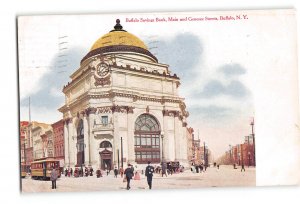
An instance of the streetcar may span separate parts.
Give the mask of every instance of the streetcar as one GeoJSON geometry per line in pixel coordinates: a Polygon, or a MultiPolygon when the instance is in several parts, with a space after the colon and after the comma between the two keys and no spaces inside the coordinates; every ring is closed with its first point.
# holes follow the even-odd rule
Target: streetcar
{"type": "Polygon", "coordinates": [[[59,168],[60,167],[59,160],[51,159],[41,159],[43,160],[38,160],[31,162],[31,178],[34,179],[40,179],[45,180],[50,179],[52,169],[55,168],[58,174],[58,177],[62,176],[61,175],[59,168]]]}
{"type": "Polygon", "coordinates": [[[25,178],[26,176],[26,165],[25,164],[21,164],[21,178],[25,178]]]}

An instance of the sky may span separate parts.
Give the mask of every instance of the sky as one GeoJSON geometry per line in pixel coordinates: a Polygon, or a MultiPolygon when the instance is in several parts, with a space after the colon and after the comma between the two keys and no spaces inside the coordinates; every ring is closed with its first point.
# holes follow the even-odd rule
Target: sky
{"type": "MultiPolygon", "coordinates": [[[[28,104],[30,96],[31,110],[31,120],[48,123],[52,123],[62,119],[62,114],[56,110],[64,104],[64,96],[61,88],[69,81],[69,77],[79,66],[80,61],[88,52],[94,42],[103,35],[112,30],[115,23],[115,19],[119,18],[124,29],[143,40],[160,63],[169,64],[171,73],[175,73],[180,77],[181,83],[179,90],[180,96],[184,97],[190,115],[188,119],[188,126],[193,127],[195,131],[195,137],[206,143],[216,158],[229,149],[229,145],[234,145],[243,142],[245,136],[251,133],[250,121],[255,116],[253,88],[255,81],[253,70],[263,66],[264,61],[258,53],[274,52],[271,44],[261,45],[269,37],[276,38],[271,32],[270,28],[258,35],[257,30],[262,28],[263,23],[271,22],[270,17],[263,17],[259,24],[257,17],[248,12],[249,19],[238,21],[197,21],[175,22],[155,22],[151,23],[133,22],[126,22],[126,18],[166,18],[170,16],[180,18],[190,17],[203,18],[219,18],[219,14],[207,12],[189,14],[183,13],[171,14],[137,14],[115,15],[40,16],[20,17],[18,23],[19,65],[20,95],[20,112],[21,120],[28,120],[29,116],[28,104]],[[255,62],[259,57],[261,64],[255,62]]],[[[223,13],[224,16],[229,15],[235,16],[241,13],[223,13]]]]}

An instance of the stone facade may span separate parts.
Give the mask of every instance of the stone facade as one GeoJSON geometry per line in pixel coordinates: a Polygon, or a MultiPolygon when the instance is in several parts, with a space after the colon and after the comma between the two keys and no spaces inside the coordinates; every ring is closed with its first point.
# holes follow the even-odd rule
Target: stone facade
{"type": "MultiPolygon", "coordinates": [[[[113,166],[123,166],[120,162],[129,163],[142,167],[149,160],[158,165],[162,160],[167,161],[179,161],[183,166],[188,166],[187,133],[186,129],[188,113],[185,109],[184,99],[178,95],[180,80],[175,74],[171,76],[168,65],[159,63],[155,57],[147,50],[137,46],[142,43],[134,44],[137,39],[132,35],[126,35],[128,42],[133,42],[133,45],[121,45],[110,41],[110,46],[95,47],[84,57],[79,68],[71,76],[71,81],[63,89],[65,96],[65,105],[58,110],[63,113],[64,123],[65,157],[65,166],[90,165],[96,168],[113,168],[113,166]]],[[[116,29],[110,32],[108,36],[114,39],[116,33],[122,36],[122,32],[128,32],[116,29]]],[[[96,41],[96,45],[106,44],[96,41]]]]}
{"type": "Polygon", "coordinates": [[[47,131],[51,130],[51,126],[47,124],[43,123],[33,122],[29,125],[29,134],[32,142],[30,143],[30,147],[34,148],[33,149],[33,160],[35,160],[43,158],[48,157],[48,136],[52,133],[47,132],[47,131]]]}

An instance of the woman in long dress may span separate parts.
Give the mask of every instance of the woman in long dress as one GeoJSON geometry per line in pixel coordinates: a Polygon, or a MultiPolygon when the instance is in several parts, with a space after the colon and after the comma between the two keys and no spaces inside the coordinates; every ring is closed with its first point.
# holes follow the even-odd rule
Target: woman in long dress
{"type": "Polygon", "coordinates": [[[140,175],[138,171],[136,171],[134,176],[134,180],[140,180],[140,175]]]}

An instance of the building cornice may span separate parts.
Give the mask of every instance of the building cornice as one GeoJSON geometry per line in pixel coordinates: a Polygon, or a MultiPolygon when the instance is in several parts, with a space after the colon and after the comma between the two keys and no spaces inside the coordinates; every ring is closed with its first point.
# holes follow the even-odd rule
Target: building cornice
{"type": "Polygon", "coordinates": [[[120,66],[115,63],[112,63],[114,64],[110,67],[115,68],[121,70],[125,70],[134,72],[139,73],[147,74],[148,75],[157,76],[165,78],[174,79],[178,80],[178,83],[180,79],[175,73],[174,75],[170,75],[170,74],[166,72],[160,73],[157,71],[151,71],[151,72],[146,69],[139,69],[133,68],[129,65],[125,66],[120,65],[120,66]]]}
{"type": "Polygon", "coordinates": [[[157,58],[151,53],[147,50],[139,47],[134,46],[122,45],[115,45],[113,46],[107,46],[99,48],[96,49],[91,51],[81,60],[81,64],[86,60],[94,56],[103,54],[108,53],[123,53],[121,52],[137,53],[142,54],[146,56],[151,57],[149,58],[155,62],[158,62],[157,58]]]}
{"type": "MultiPolygon", "coordinates": [[[[123,67],[122,65],[118,65],[114,62],[111,66],[112,69],[115,69],[121,71],[129,71],[134,73],[145,74],[149,76],[155,76],[160,78],[167,79],[176,80],[176,82],[177,88],[180,84],[180,79],[176,74],[172,75],[169,75],[171,74],[165,72],[161,73],[160,73],[157,71],[151,71],[151,72],[146,69],[137,69],[133,68],[129,65],[123,67]]],[[[84,70],[81,71],[81,74],[70,82],[69,82],[63,87],[63,91],[65,94],[67,90],[78,82],[82,79],[83,79],[85,74],[89,73],[90,70],[94,71],[96,69],[88,65],[88,68],[84,70]]]]}

